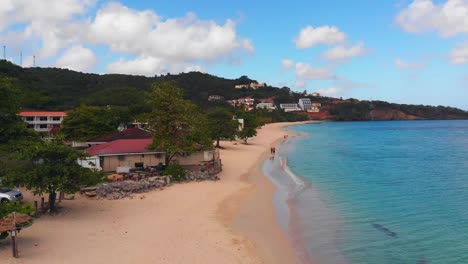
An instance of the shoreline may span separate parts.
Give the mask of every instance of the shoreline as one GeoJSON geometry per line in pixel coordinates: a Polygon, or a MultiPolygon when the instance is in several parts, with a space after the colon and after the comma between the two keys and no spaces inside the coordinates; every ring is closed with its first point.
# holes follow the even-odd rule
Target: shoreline
{"type": "MultiPolygon", "coordinates": [[[[248,170],[243,171],[240,180],[247,185],[243,189],[227,198],[220,206],[219,210],[222,221],[235,233],[243,234],[250,242],[249,247],[250,251],[258,255],[263,262],[261,263],[313,263],[310,259],[301,255],[302,250],[299,250],[300,245],[296,243],[287,231],[282,228],[278,222],[277,215],[277,209],[273,200],[278,188],[274,182],[262,170],[263,164],[270,156],[268,149],[269,146],[279,149],[283,140],[283,135],[296,136],[296,132],[284,129],[289,126],[303,124],[312,122],[273,123],[266,130],[260,129],[255,139],[265,138],[264,131],[268,130],[269,137],[261,142],[257,140],[253,141],[252,144],[264,146],[257,156],[248,170]]],[[[275,158],[279,158],[278,153],[275,158]]],[[[288,205],[288,210],[292,209],[288,205]]]]}
{"type": "MultiPolygon", "coordinates": [[[[7,264],[66,263],[146,263],[179,264],[186,263],[224,263],[228,264],[245,263],[255,264],[266,263],[295,263],[297,259],[291,242],[277,222],[274,205],[272,200],[276,187],[261,171],[261,166],[268,155],[268,148],[279,142],[287,132],[282,129],[287,126],[301,124],[300,122],[269,124],[258,130],[258,135],[250,140],[248,145],[230,142],[223,142],[222,156],[224,167],[220,175],[221,181],[190,182],[174,185],[161,191],[153,191],[137,194],[130,198],[118,200],[91,199],[77,194],[74,200],[65,200],[59,205],[64,209],[60,214],[53,216],[44,215],[30,227],[22,231],[18,238],[20,259],[15,259],[11,257],[9,240],[0,240],[0,259],[7,264]]],[[[35,198],[29,193],[25,193],[25,201],[32,202],[35,198]]]]}

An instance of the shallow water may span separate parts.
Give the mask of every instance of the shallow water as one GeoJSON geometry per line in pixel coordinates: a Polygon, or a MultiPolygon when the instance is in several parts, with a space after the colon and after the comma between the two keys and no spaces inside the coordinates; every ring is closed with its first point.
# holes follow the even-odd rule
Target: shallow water
{"type": "Polygon", "coordinates": [[[282,145],[275,160],[265,162],[264,170],[280,188],[275,197],[275,203],[278,209],[278,218],[283,227],[294,234],[294,240],[303,244],[302,253],[307,252],[318,263],[444,263],[468,263],[468,121],[395,121],[391,122],[339,122],[301,125],[290,128],[301,133],[300,137],[290,139],[282,145]],[[282,156],[287,160],[291,173],[284,172],[278,159],[282,156]],[[295,210],[293,218],[284,203],[287,199],[295,210]]]}

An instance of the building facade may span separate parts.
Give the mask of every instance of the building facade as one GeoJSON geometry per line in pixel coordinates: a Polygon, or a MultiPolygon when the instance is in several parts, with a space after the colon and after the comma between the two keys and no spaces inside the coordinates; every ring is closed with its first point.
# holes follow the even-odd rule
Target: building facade
{"type": "Polygon", "coordinates": [[[261,109],[272,110],[276,109],[276,106],[272,103],[258,103],[256,106],[257,109],[261,109]]]}
{"type": "Polygon", "coordinates": [[[301,111],[301,108],[299,108],[298,104],[292,103],[286,103],[284,104],[280,104],[280,108],[284,110],[284,112],[288,112],[301,111]]]}
{"type": "Polygon", "coordinates": [[[54,112],[40,111],[42,112],[36,111],[32,111],[28,112],[21,112],[17,115],[22,118],[23,121],[27,123],[28,128],[34,129],[35,131],[42,132],[50,132],[53,130],[60,128],[63,121],[66,116],[66,112],[54,112]]]}
{"type": "Polygon", "coordinates": [[[307,111],[311,109],[312,107],[312,103],[310,99],[308,98],[301,98],[298,103],[299,107],[304,111],[307,111]]]}

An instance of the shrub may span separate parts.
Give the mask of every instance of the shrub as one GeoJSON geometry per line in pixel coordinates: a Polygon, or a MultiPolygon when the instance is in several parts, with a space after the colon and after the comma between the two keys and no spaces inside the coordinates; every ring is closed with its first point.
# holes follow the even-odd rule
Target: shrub
{"type": "Polygon", "coordinates": [[[185,168],[178,164],[170,164],[172,165],[168,165],[165,169],[163,175],[168,176],[170,176],[171,180],[176,181],[182,181],[186,180],[186,177],[187,173],[185,169],[185,168]]]}

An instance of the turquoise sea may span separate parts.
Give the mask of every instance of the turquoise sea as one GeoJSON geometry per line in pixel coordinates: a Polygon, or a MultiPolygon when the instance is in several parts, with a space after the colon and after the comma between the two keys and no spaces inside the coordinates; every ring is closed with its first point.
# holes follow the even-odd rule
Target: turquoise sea
{"type": "Polygon", "coordinates": [[[274,160],[266,160],[263,170],[279,187],[275,200],[279,223],[290,233],[304,261],[308,255],[317,263],[346,263],[395,264],[418,263],[459,264],[468,263],[468,121],[391,121],[387,122],[328,122],[295,126],[287,128],[298,132],[299,136],[289,139],[282,144],[274,160]]]}

